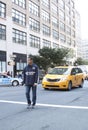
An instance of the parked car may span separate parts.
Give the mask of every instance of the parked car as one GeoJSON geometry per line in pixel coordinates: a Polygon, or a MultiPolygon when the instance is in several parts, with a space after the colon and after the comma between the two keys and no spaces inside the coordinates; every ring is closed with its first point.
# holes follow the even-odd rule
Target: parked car
{"type": "Polygon", "coordinates": [[[42,87],[45,89],[60,89],[71,90],[73,86],[74,87],[83,87],[84,79],[84,75],[81,69],[77,67],[71,66],[60,66],[58,67],[53,68],[46,76],[45,74],[45,78],[44,76],[42,83],[42,87]]]}
{"type": "Polygon", "coordinates": [[[22,84],[22,79],[20,78],[13,78],[5,74],[0,74],[0,86],[8,86],[12,85],[13,86],[17,86],[22,84]]]}

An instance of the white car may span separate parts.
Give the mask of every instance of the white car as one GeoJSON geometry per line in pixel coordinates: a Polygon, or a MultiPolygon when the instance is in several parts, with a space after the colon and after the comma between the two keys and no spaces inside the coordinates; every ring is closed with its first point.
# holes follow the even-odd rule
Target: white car
{"type": "Polygon", "coordinates": [[[0,74],[0,86],[11,86],[9,85],[14,86],[16,86],[21,85],[23,80],[20,78],[14,78],[4,74],[0,74]]]}

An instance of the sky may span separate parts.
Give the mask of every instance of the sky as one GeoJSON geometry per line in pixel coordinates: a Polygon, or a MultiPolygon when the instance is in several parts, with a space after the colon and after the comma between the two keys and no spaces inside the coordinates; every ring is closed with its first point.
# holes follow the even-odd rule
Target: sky
{"type": "Polygon", "coordinates": [[[76,8],[80,14],[81,18],[81,33],[82,39],[88,39],[88,0],[75,0],[76,4],[76,8]]]}

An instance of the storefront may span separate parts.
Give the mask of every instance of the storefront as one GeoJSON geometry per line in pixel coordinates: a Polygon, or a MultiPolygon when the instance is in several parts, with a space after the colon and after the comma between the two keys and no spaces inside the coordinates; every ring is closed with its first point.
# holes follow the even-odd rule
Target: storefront
{"type": "Polygon", "coordinates": [[[13,68],[14,72],[14,76],[15,76],[23,71],[24,68],[27,64],[27,55],[25,54],[14,53],[12,54],[16,56],[15,60],[14,58],[15,64],[13,68]]]}
{"type": "Polygon", "coordinates": [[[7,71],[6,62],[6,52],[4,51],[0,51],[0,72],[6,72],[7,71]]]}

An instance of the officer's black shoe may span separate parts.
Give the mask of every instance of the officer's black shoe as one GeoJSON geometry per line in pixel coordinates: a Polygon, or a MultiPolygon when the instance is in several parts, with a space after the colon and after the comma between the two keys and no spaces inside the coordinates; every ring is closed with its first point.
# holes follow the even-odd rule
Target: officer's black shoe
{"type": "Polygon", "coordinates": [[[35,103],[32,104],[32,109],[36,108],[35,107],[35,103]]]}
{"type": "Polygon", "coordinates": [[[27,107],[27,109],[29,109],[31,105],[32,104],[28,104],[27,107]]]}

